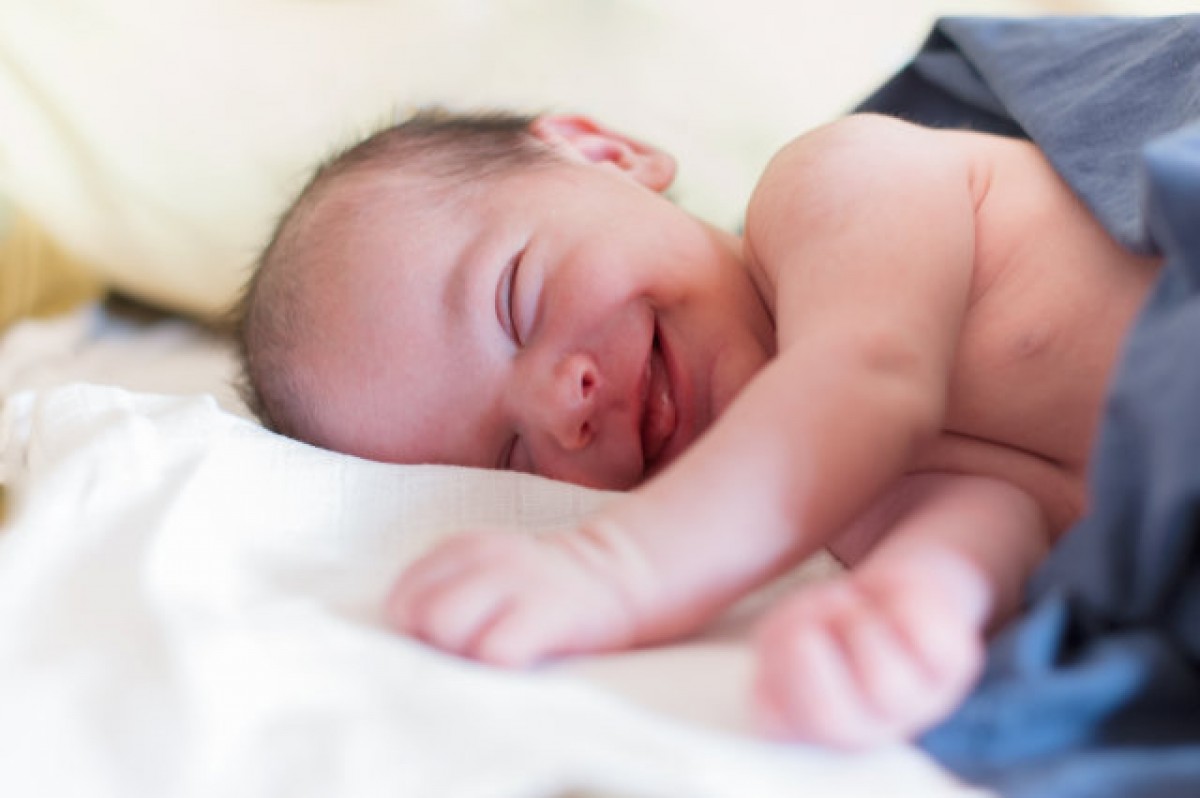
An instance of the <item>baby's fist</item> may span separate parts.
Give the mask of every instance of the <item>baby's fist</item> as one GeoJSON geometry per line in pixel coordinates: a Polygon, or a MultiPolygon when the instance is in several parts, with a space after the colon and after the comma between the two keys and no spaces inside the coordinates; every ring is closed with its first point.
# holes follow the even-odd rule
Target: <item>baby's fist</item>
{"type": "Polygon", "coordinates": [[[854,748],[909,739],[946,715],[968,691],[982,665],[982,636],[955,608],[936,601],[921,584],[893,582],[885,585],[849,576],[804,588],[769,615],[758,635],[758,674],[756,696],[767,731],[781,737],[834,746],[854,748]]]}
{"type": "Polygon", "coordinates": [[[552,656],[618,648],[630,645],[633,637],[632,617],[619,589],[570,543],[573,533],[540,537],[511,533],[474,532],[455,536],[437,546],[402,573],[388,600],[388,618],[396,629],[447,651],[500,666],[522,667],[552,656]]]}

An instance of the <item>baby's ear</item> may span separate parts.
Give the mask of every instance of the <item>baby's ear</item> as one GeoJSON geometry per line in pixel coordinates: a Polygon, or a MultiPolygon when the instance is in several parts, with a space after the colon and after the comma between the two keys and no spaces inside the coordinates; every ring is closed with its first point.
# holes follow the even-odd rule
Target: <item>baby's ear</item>
{"type": "Polygon", "coordinates": [[[665,191],[674,179],[676,167],[673,157],[658,148],[605,127],[586,116],[557,114],[538,117],[531,125],[531,132],[535,137],[573,159],[596,163],[610,163],[640,183],[657,192],[665,191]]]}

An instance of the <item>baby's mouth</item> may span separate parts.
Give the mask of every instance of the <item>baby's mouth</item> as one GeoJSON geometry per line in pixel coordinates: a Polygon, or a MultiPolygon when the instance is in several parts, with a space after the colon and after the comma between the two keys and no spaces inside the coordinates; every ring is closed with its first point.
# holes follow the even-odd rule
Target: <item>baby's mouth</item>
{"type": "Polygon", "coordinates": [[[649,474],[675,430],[677,422],[676,405],[668,372],[661,349],[658,331],[656,324],[647,366],[648,372],[648,384],[640,427],[640,433],[645,474],[649,474]]]}

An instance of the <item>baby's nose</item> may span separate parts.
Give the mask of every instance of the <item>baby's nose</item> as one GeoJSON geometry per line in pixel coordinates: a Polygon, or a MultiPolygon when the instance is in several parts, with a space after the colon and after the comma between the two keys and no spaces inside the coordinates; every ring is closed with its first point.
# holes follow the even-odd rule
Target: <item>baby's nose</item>
{"type": "Polygon", "coordinates": [[[587,446],[596,434],[594,417],[597,393],[599,388],[599,372],[593,359],[588,354],[576,353],[564,357],[556,364],[541,396],[537,400],[543,411],[547,431],[565,451],[577,451],[587,446]]]}

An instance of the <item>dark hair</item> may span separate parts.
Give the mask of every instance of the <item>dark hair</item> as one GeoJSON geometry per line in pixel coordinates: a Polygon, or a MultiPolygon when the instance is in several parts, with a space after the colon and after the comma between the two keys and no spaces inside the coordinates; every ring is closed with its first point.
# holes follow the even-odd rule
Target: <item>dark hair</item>
{"type": "Polygon", "coordinates": [[[280,218],[229,317],[242,369],[236,388],[250,409],[269,429],[303,439],[304,421],[313,411],[292,353],[306,325],[301,321],[307,309],[299,258],[314,256],[300,244],[326,199],[354,177],[403,170],[433,178],[439,186],[461,185],[554,161],[553,151],[529,133],[536,117],[502,112],[454,113],[437,108],[421,110],[403,122],[381,129],[324,161],[280,218]]]}

